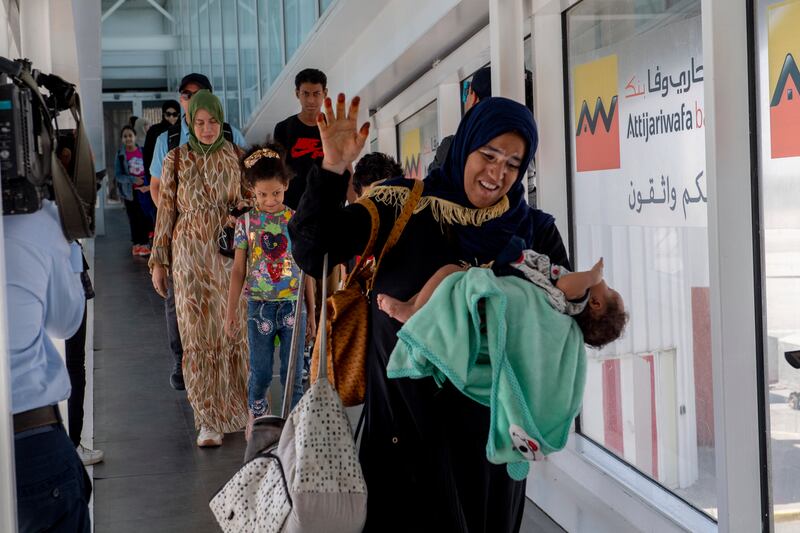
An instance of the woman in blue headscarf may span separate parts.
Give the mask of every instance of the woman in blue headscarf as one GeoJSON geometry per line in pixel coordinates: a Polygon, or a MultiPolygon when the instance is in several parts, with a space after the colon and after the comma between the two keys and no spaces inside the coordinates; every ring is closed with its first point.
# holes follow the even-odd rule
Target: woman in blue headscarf
{"type": "MultiPolygon", "coordinates": [[[[365,531],[428,531],[511,532],[519,530],[524,506],[525,482],[511,480],[504,466],[488,463],[485,449],[489,427],[489,409],[464,396],[448,383],[440,389],[432,379],[387,379],[386,366],[402,325],[379,310],[374,297],[371,303],[364,428],[359,456],[368,487],[368,513],[365,531]]],[[[422,194],[401,237],[381,263],[372,292],[407,300],[443,265],[464,262],[476,265],[492,264],[501,269],[504,258],[516,259],[521,248],[531,248],[549,256],[553,264],[569,265],[563,243],[551,216],[528,206],[525,200],[527,169],[537,146],[538,135],[529,109],[503,97],[484,99],[466,114],[456,134],[444,165],[427,176],[422,194]]],[[[329,98],[319,121],[324,153],[322,168],[308,174],[308,186],[290,226],[294,258],[305,271],[319,277],[324,255],[329,253],[330,265],[340,264],[363,252],[371,235],[373,222],[364,202],[373,202],[380,221],[374,253],[376,258],[410,195],[415,181],[397,178],[384,182],[358,203],[342,208],[350,177],[345,168],[357,158],[368,136],[368,124],[357,129],[358,98],[354,99],[346,115],[344,95],[339,95],[335,114],[329,98]]]]}

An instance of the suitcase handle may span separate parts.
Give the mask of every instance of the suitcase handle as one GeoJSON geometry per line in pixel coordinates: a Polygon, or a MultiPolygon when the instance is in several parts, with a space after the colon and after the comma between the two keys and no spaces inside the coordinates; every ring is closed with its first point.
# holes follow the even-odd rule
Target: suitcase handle
{"type": "MultiPolygon", "coordinates": [[[[290,413],[296,372],[292,370],[296,367],[299,344],[299,335],[306,333],[300,331],[299,324],[301,324],[302,314],[305,303],[305,296],[306,274],[301,271],[298,287],[298,297],[296,306],[294,327],[292,332],[290,354],[287,374],[283,400],[281,417],[286,420],[290,413]]],[[[322,305],[320,321],[320,361],[327,362],[327,291],[328,256],[326,252],[323,261],[322,296],[322,305]]],[[[327,364],[320,364],[318,370],[316,379],[327,379],[327,364]]],[[[314,320],[312,309],[308,320],[314,320]]]]}

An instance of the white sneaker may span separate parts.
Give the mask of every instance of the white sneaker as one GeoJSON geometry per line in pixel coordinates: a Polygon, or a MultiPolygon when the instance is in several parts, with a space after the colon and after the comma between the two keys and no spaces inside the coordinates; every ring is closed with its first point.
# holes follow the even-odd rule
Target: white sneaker
{"type": "Polygon", "coordinates": [[[94,465],[103,461],[104,457],[104,453],[102,450],[98,450],[90,449],[85,447],[81,444],[76,448],[76,452],[77,452],[84,466],[94,465]]]}
{"type": "Polygon", "coordinates": [[[202,425],[197,440],[197,447],[216,447],[221,446],[223,438],[223,434],[210,429],[202,425]]]}

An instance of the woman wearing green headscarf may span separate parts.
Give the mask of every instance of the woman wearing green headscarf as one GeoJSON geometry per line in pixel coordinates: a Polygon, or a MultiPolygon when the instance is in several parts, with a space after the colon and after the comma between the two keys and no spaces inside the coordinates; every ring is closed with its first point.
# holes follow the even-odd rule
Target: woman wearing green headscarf
{"type": "MultiPolygon", "coordinates": [[[[220,100],[206,89],[192,95],[188,112],[190,134],[188,143],[169,152],[164,161],[158,214],[150,264],[154,288],[163,298],[166,294],[166,278],[170,274],[174,286],[179,330],[183,345],[183,371],[188,397],[194,411],[196,425],[199,430],[197,446],[220,446],[223,434],[241,429],[247,423],[247,343],[244,334],[235,340],[227,338],[224,331],[226,304],[232,261],[219,253],[219,237],[233,207],[242,202],[246,195],[240,172],[238,149],[224,138],[222,128],[224,113],[220,100]]],[[[246,331],[246,300],[242,300],[242,331],[246,331]]]]}

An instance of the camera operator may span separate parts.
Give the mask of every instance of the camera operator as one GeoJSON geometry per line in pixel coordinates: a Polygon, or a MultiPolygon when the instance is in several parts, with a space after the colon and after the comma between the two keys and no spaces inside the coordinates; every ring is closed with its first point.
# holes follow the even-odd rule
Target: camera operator
{"type": "Polygon", "coordinates": [[[9,60],[0,56],[0,120],[0,140],[6,148],[0,155],[3,160],[2,189],[4,256],[6,275],[6,303],[8,311],[9,352],[14,439],[18,522],[20,532],[59,531],[88,533],[91,529],[88,505],[91,494],[91,482],[73,444],[64,428],[57,404],[69,398],[71,390],[69,373],[51,338],[68,339],[80,328],[85,308],[85,296],[80,274],[83,270],[82,255],[76,239],[93,235],[93,214],[96,186],[91,150],[81,120],[80,101],[73,85],[56,76],[39,73],[27,60],[9,60]],[[56,156],[54,145],[59,133],[53,115],[68,108],[76,120],[74,152],[71,176],[56,156]],[[39,90],[40,85],[48,90],[46,98],[39,90]]]}
{"type": "Polygon", "coordinates": [[[62,424],[57,404],[70,396],[70,381],[65,364],[51,338],[70,338],[81,325],[85,303],[84,292],[79,273],[83,270],[81,254],[77,244],[69,244],[63,234],[56,205],[46,200],[43,207],[35,213],[3,217],[12,399],[15,440],[15,458],[19,531],[90,531],[88,504],[91,493],[91,483],[73,444],[62,424]]]}

